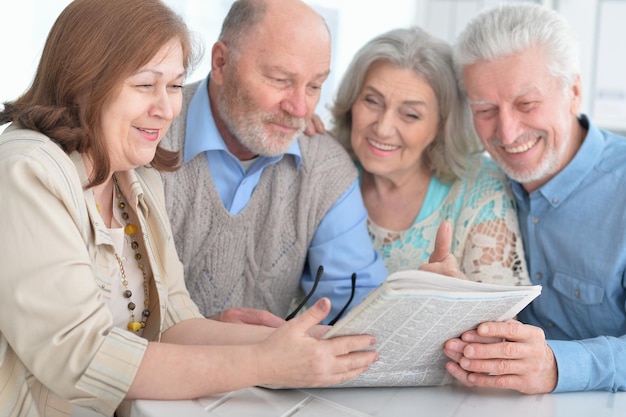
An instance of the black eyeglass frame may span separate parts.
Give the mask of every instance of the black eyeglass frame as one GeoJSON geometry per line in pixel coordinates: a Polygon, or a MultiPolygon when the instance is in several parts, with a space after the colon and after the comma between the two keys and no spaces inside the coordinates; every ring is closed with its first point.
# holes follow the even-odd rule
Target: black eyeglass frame
{"type": "MultiPolygon", "coordinates": [[[[315,291],[322,276],[324,268],[321,264],[317,270],[315,278],[314,283],[311,289],[307,294],[299,305],[295,308],[293,312],[286,317],[285,320],[288,321],[295,317],[302,309],[304,307],[315,291]]],[[[357,273],[352,273],[351,278],[351,293],[349,298],[347,302],[341,310],[329,323],[332,327],[341,317],[345,312],[351,303],[355,294],[357,273]]]]}

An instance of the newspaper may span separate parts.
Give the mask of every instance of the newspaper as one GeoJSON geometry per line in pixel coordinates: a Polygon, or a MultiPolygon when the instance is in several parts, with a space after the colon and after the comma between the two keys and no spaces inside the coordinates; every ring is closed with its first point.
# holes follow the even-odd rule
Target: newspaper
{"type": "Polygon", "coordinates": [[[541,286],[504,286],[462,280],[424,271],[412,270],[393,273],[375,290],[356,306],[326,334],[325,338],[354,334],[370,334],[376,337],[377,343],[373,348],[379,353],[380,359],[361,375],[335,387],[418,386],[429,386],[442,385],[452,382],[452,378],[445,369],[445,363],[449,360],[443,353],[443,346],[446,340],[456,337],[486,321],[502,321],[513,318],[541,292],[541,286]]]}

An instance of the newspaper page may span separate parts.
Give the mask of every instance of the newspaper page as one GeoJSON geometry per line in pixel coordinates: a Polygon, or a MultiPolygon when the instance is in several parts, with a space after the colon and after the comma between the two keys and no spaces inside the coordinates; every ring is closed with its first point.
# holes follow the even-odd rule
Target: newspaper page
{"type": "Polygon", "coordinates": [[[326,334],[325,338],[353,334],[373,334],[378,342],[373,348],[380,354],[380,360],[372,364],[367,372],[335,387],[420,386],[444,385],[453,381],[445,368],[445,363],[449,360],[443,353],[443,345],[448,339],[456,337],[486,321],[502,321],[512,318],[541,292],[541,286],[529,286],[511,287],[466,281],[423,271],[403,271],[391,275],[383,284],[353,309],[326,334]]]}

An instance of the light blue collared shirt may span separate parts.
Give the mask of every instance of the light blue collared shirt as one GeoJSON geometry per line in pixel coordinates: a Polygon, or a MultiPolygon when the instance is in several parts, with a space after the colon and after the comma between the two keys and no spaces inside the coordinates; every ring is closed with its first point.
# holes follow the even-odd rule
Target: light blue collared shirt
{"type": "Polygon", "coordinates": [[[519,221],[532,284],[542,284],[542,294],[518,315],[520,320],[543,328],[558,365],[558,383],[555,391],[611,390],[626,390],[626,138],[598,129],[583,116],[580,123],[589,128],[587,136],[573,160],[557,175],[543,186],[529,195],[517,182],[511,182],[518,206],[519,221]]]}
{"type": "MultiPolygon", "coordinates": [[[[334,317],[348,301],[351,288],[351,273],[357,272],[357,280],[355,295],[350,307],[354,306],[387,277],[387,270],[379,254],[373,249],[366,225],[367,214],[356,179],[346,192],[326,213],[314,235],[308,251],[307,262],[302,276],[301,285],[306,293],[312,288],[317,265],[324,265],[324,274],[309,304],[323,297],[327,297],[331,300],[332,308],[326,322],[334,317]]],[[[217,129],[210,107],[207,87],[208,76],[200,84],[190,103],[186,123],[186,134],[183,155],[184,161],[188,162],[201,152],[205,152],[210,172],[223,204],[231,215],[236,215],[248,204],[265,168],[280,161],[283,157],[293,157],[299,167],[301,162],[300,148],[296,140],[284,155],[273,157],[259,156],[246,172],[238,159],[227,148],[217,129]]]]}

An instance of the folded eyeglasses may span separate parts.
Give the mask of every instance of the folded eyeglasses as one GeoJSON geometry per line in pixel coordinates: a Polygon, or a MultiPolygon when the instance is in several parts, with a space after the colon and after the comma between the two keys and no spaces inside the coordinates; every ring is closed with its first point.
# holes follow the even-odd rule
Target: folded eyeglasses
{"type": "MultiPolygon", "coordinates": [[[[324,266],[320,265],[317,270],[313,286],[304,298],[302,302],[296,307],[294,311],[285,318],[286,321],[290,320],[295,317],[298,313],[306,304],[315,291],[320,280],[323,274],[323,267],[324,266]]],[[[355,293],[357,273],[353,273],[351,276],[351,293],[349,298],[347,302],[341,310],[329,323],[329,325],[333,325],[337,322],[347,309],[352,301],[355,293]]]]}

